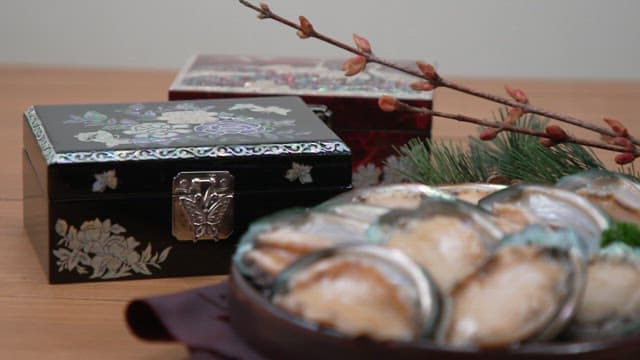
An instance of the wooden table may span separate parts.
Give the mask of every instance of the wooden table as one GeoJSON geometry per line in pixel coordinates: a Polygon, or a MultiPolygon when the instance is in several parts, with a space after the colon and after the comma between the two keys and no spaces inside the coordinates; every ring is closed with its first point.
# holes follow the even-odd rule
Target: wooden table
{"type": "MultiPolygon", "coordinates": [[[[186,351],[178,345],[149,343],[138,340],[129,333],[124,320],[124,309],[127,302],[134,298],[179,291],[219,283],[225,277],[218,276],[63,285],[48,285],[22,225],[21,145],[22,111],[31,104],[44,104],[157,101],[166,99],[168,87],[175,75],[175,71],[143,71],[13,67],[0,67],[0,153],[2,157],[2,169],[0,173],[0,196],[0,359],[36,358],[59,359],[83,358],[100,359],[173,359],[186,357],[186,351]]],[[[640,133],[640,123],[636,120],[640,101],[640,82],[599,82],[520,80],[510,80],[512,85],[526,89],[529,97],[539,105],[594,121],[599,121],[605,115],[625,122],[635,134],[640,133]]],[[[436,95],[437,109],[488,117],[495,108],[493,104],[467,98],[444,90],[436,95]]],[[[448,120],[435,120],[434,131],[435,136],[459,139],[473,133],[474,127],[456,124],[448,120]]],[[[496,93],[501,93],[504,80],[463,79],[465,83],[496,93]]]]}

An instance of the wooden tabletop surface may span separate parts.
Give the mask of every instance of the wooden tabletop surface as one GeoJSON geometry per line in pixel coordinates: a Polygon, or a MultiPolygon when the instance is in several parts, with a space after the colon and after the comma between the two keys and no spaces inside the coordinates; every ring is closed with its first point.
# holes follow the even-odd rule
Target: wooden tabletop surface
{"type": "MultiPolygon", "coordinates": [[[[56,359],[178,359],[187,357],[187,351],[178,345],[142,342],[130,334],[123,319],[126,303],[134,298],[174,292],[218,283],[225,278],[218,276],[60,285],[49,285],[22,226],[21,146],[22,111],[32,104],[93,103],[155,101],[165,100],[175,71],[151,71],[20,67],[0,66],[0,158],[2,162],[0,173],[0,286],[0,359],[41,358],[56,359]]],[[[620,119],[637,135],[640,129],[637,119],[640,100],[640,82],[596,82],[576,81],[461,79],[464,83],[499,94],[505,82],[524,89],[535,104],[596,122],[605,116],[620,119]]],[[[469,98],[443,90],[435,95],[436,109],[488,118],[496,108],[494,104],[469,98]]],[[[474,133],[474,128],[439,119],[433,124],[436,137],[461,138],[474,133]]],[[[611,155],[605,155],[604,160],[610,164],[611,155]]]]}

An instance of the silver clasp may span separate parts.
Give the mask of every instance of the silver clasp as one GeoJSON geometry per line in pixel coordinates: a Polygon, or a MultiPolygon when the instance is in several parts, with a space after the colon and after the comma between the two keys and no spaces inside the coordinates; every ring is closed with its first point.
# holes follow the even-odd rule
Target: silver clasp
{"type": "Polygon", "coordinates": [[[233,225],[234,178],[228,171],[212,171],[210,172],[181,172],[174,177],[172,189],[172,233],[178,240],[185,241],[212,240],[216,241],[228,238],[233,233],[233,225]]]}

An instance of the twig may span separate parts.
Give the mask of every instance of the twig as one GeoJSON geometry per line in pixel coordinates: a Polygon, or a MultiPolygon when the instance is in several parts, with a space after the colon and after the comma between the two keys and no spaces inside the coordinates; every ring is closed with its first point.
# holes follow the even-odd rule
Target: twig
{"type": "MultiPolygon", "coordinates": [[[[358,67],[355,71],[349,70],[346,75],[353,75],[364,69],[366,63],[375,63],[424,80],[430,85],[424,88],[433,88],[441,87],[449,89],[521,110],[521,114],[530,113],[539,115],[589,130],[610,138],[617,138],[624,137],[631,146],[623,146],[577,138],[573,136],[566,135],[563,141],[624,153],[628,155],[634,155],[631,159],[640,156],[640,152],[635,145],[640,145],[640,140],[630,135],[622,125],[618,123],[624,130],[624,136],[613,127],[611,129],[601,126],[570,116],[561,114],[531,105],[523,92],[521,98],[512,95],[513,99],[503,97],[476,90],[441,77],[431,65],[418,62],[419,71],[398,65],[374,55],[370,47],[352,46],[316,31],[308,20],[301,16],[299,24],[289,20],[275,13],[264,3],[257,6],[246,0],[238,0],[241,4],[257,12],[260,19],[271,19],[297,30],[300,37],[305,38],[315,38],[356,55],[362,59],[357,62],[358,67]]],[[[488,123],[482,120],[462,115],[444,113],[425,109],[430,115],[475,123],[482,121],[482,125],[498,129],[523,133],[544,138],[553,138],[549,134],[532,131],[507,124],[488,123]]]]}
{"type": "MultiPolygon", "coordinates": [[[[495,122],[463,115],[437,111],[422,107],[416,107],[400,101],[396,100],[397,111],[403,111],[420,113],[454,120],[462,122],[470,123],[490,128],[509,131],[552,140],[556,140],[554,136],[546,132],[538,131],[528,128],[524,128],[499,122],[495,122]]],[[[581,139],[567,134],[564,142],[568,142],[617,152],[630,152],[624,147],[586,139],[581,139]]],[[[640,151],[634,150],[631,152],[636,155],[640,155],[640,151]]]]}

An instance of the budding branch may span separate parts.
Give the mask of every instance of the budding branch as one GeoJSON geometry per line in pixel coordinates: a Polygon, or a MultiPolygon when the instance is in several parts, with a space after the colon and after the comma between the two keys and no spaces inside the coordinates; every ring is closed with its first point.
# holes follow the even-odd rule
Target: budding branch
{"type": "MultiPolygon", "coordinates": [[[[614,120],[605,119],[611,128],[601,126],[570,116],[543,109],[530,104],[528,100],[522,91],[506,87],[511,99],[483,92],[457,83],[441,77],[429,64],[418,62],[418,70],[407,68],[378,57],[371,50],[368,40],[354,34],[355,47],[340,41],[316,31],[307,18],[300,16],[298,24],[275,13],[265,3],[261,3],[257,6],[246,0],[238,0],[241,4],[257,12],[260,19],[271,19],[296,30],[301,38],[315,38],[358,56],[347,61],[343,66],[346,75],[353,76],[363,70],[368,63],[375,63],[424,80],[411,85],[414,90],[430,90],[440,87],[449,89],[507,106],[513,109],[521,110],[516,118],[526,113],[535,114],[589,130],[611,139],[611,143],[607,142],[582,139],[566,134],[562,129],[558,127],[563,133],[562,141],[558,141],[552,133],[535,131],[530,129],[514,126],[509,123],[500,123],[483,120],[463,115],[440,112],[424,108],[417,108],[398,102],[398,110],[418,112],[459,121],[468,122],[496,129],[521,133],[558,142],[568,142],[613,151],[622,153],[627,156],[618,158],[626,160],[616,161],[621,164],[633,161],[636,157],[640,157],[640,150],[635,146],[640,144],[640,140],[630,135],[622,124],[614,120]],[[628,142],[628,146],[617,145],[621,137],[628,142]],[[523,97],[514,96],[514,90],[523,97]]],[[[551,141],[546,145],[554,145],[551,141]]]]}

